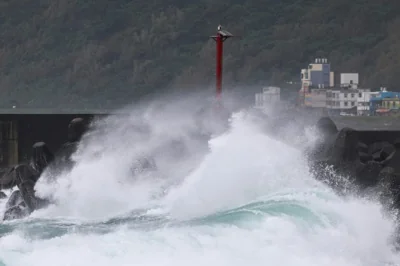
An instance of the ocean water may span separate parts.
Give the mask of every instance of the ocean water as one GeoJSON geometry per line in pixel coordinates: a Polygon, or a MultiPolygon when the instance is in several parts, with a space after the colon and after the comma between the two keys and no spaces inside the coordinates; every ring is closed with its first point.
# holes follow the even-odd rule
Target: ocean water
{"type": "MultiPolygon", "coordinates": [[[[124,119],[112,117],[96,122],[91,133],[82,141],[82,145],[75,158],[77,164],[71,171],[54,176],[45,173],[36,188],[38,195],[50,197],[55,203],[25,219],[0,223],[0,265],[74,265],[174,265],[201,265],[338,266],[361,266],[400,265],[400,257],[394,250],[392,243],[394,222],[382,212],[382,206],[375,202],[350,196],[343,199],[312,177],[300,150],[265,134],[262,123],[246,109],[233,112],[226,131],[219,131],[209,139],[198,136],[193,112],[180,112],[191,103],[180,102],[173,105],[151,105],[133,110],[124,119]],[[152,156],[157,166],[157,170],[147,171],[140,168],[140,158],[152,156]]],[[[284,136],[295,142],[296,132],[287,127],[284,136]]],[[[215,130],[213,123],[208,123],[208,129],[215,130]]],[[[298,147],[308,141],[298,140],[298,147]]],[[[0,207],[4,211],[5,199],[0,207]]]]}

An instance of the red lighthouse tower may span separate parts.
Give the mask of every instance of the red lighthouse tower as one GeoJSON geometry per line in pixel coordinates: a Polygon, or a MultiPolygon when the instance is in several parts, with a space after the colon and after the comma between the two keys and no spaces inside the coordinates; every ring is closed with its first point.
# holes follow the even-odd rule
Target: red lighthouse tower
{"type": "Polygon", "coordinates": [[[223,44],[226,39],[233,37],[233,35],[227,31],[226,30],[222,30],[222,26],[220,24],[217,29],[217,34],[214,36],[210,36],[210,38],[214,39],[216,43],[216,95],[218,100],[220,99],[222,90],[222,80],[223,60],[223,44]]]}

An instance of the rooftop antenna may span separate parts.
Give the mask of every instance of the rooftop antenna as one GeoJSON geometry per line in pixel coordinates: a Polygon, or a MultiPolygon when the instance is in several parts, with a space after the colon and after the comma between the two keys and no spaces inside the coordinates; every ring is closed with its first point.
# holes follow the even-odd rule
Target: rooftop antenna
{"type": "Polygon", "coordinates": [[[220,24],[217,28],[217,34],[214,36],[210,36],[216,43],[216,94],[217,100],[220,100],[221,96],[222,88],[222,80],[223,58],[223,45],[224,41],[234,36],[232,34],[225,30],[223,30],[221,25],[220,24]]]}

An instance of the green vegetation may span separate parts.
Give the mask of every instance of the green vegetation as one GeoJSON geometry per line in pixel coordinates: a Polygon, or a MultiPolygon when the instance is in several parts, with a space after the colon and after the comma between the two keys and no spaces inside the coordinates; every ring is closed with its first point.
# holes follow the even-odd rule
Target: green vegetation
{"type": "Polygon", "coordinates": [[[172,88],[187,90],[203,88],[214,84],[214,42],[208,38],[220,23],[228,30],[242,37],[226,41],[224,79],[225,84],[238,85],[279,85],[286,80],[295,80],[299,78],[299,70],[316,57],[325,57],[329,59],[335,72],[356,71],[360,73],[362,85],[370,87],[383,86],[396,90],[400,69],[400,30],[400,19],[396,17],[400,10],[398,0],[230,0],[200,0],[196,1],[170,0],[120,0],[116,1],[98,0],[48,0],[40,1],[20,0],[0,2],[0,89],[0,105],[6,107],[16,100],[21,107],[64,107],[73,105],[77,107],[102,107],[129,102],[147,94],[172,88]]]}

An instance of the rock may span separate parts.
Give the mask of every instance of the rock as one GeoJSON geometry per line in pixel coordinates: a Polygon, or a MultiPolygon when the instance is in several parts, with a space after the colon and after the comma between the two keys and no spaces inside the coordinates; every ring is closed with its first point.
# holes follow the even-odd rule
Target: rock
{"type": "Polygon", "coordinates": [[[318,153],[310,153],[313,155],[308,157],[310,166],[316,179],[320,180],[333,188],[338,192],[348,190],[351,185],[355,180],[356,173],[361,164],[358,149],[359,144],[357,131],[350,128],[344,128],[332,136],[327,137],[325,143],[321,143],[321,146],[318,147],[318,153]],[[322,145],[324,149],[320,149],[322,145]]]}
{"type": "Polygon", "coordinates": [[[400,138],[397,138],[394,142],[393,144],[395,148],[396,149],[400,149],[400,138]]]}
{"type": "Polygon", "coordinates": [[[380,198],[384,203],[393,207],[399,208],[400,206],[400,174],[395,172],[395,169],[391,167],[384,167],[380,172],[378,177],[379,181],[378,185],[381,191],[380,198]]]}
{"type": "Polygon", "coordinates": [[[71,120],[68,126],[68,140],[69,142],[73,142],[80,141],[81,138],[88,128],[88,122],[84,119],[79,117],[71,120]]]}
{"type": "Polygon", "coordinates": [[[6,204],[6,210],[3,217],[3,220],[7,220],[20,219],[25,217],[29,215],[29,211],[24,201],[23,200],[21,192],[19,190],[15,190],[11,195],[9,199],[6,204]]]}
{"type": "MultiPolygon", "coordinates": [[[[18,217],[34,211],[45,206],[49,203],[48,200],[38,198],[35,194],[34,187],[44,170],[50,166],[48,165],[57,165],[54,159],[55,158],[44,142],[36,142],[32,148],[32,154],[30,162],[13,167],[0,178],[0,187],[3,188],[7,187],[11,188],[15,186],[19,187],[19,194],[15,194],[14,198],[9,200],[9,207],[6,212],[5,219],[12,219],[12,217],[18,217]],[[21,203],[21,198],[23,202],[21,203]]],[[[75,118],[70,123],[68,127],[68,142],[64,144],[59,153],[59,161],[63,162],[63,159],[72,164],[70,156],[74,153],[81,138],[87,129],[88,124],[83,118],[75,118]]]]}
{"type": "Polygon", "coordinates": [[[35,196],[34,186],[45,168],[47,167],[48,163],[51,163],[54,158],[52,154],[47,147],[45,143],[41,142],[33,144],[32,155],[30,163],[21,164],[14,166],[6,177],[11,180],[17,186],[19,190],[12,193],[6,205],[7,210],[5,214],[5,219],[10,219],[15,216],[15,217],[31,213],[35,210],[44,207],[48,202],[35,196]]]}
{"type": "Polygon", "coordinates": [[[382,150],[381,151],[381,158],[384,160],[390,156],[390,155],[396,151],[396,149],[393,145],[389,144],[389,145],[384,146],[382,150]]]}
{"type": "MultiPolygon", "coordinates": [[[[38,209],[45,207],[48,203],[48,201],[44,199],[38,198],[35,194],[34,185],[35,187],[36,181],[33,176],[29,176],[29,174],[25,172],[24,168],[22,168],[20,176],[21,175],[22,176],[21,181],[18,185],[19,190],[21,191],[21,195],[30,213],[38,209]]],[[[16,170],[19,171],[20,169],[16,170]]]]}
{"type": "Polygon", "coordinates": [[[0,178],[0,189],[10,189],[16,186],[16,181],[14,177],[13,172],[15,168],[15,166],[13,166],[9,168],[3,174],[0,178]]]}
{"type": "Polygon", "coordinates": [[[378,162],[372,161],[370,161],[365,164],[361,164],[357,167],[356,171],[355,182],[361,189],[363,189],[377,185],[379,180],[379,174],[381,171],[383,167],[383,165],[378,162]]]}
{"type": "Polygon", "coordinates": [[[382,190],[381,199],[386,203],[395,208],[400,209],[400,141],[398,138],[394,143],[395,151],[388,156],[382,163],[384,167],[380,173],[378,178],[380,179],[379,185],[382,190]]]}
{"type": "Polygon", "coordinates": [[[370,154],[363,152],[359,152],[359,157],[361,162],[365,163],[369,161],[373,160],[373,158],[370,154]]]}
{"type": "Polygon", "coordinates": [[[28,210],[28,208],[27,208],[20,204],[21,205],[14,206],[6,210],[3,217],[3,221],[13,220],[16,219],[20,219],[28,216],[30,212],[28,210]]]}
{"type": "Polygon", "coordinates": [[[395,173],[400,173],[400,145],[395,146],[395,151],[393,152],[383,161],[382,162],[385,166],[393,168],[395,173]]]}
{"type": "Polygon", "coordinates": [[[377,142],[372,144],[369,146],[368,153],[373,157],[371,158],[375,161],[381,162],[387,159],[391,154],[395,152],[395,147],[389,143],[387,142],[377,142]]]}
{"type": "Polygon", "coordinates": [[[50,151],[47,147],[45,143],[41,142],[36,142],[32,147],[32,155],[30,161],[25,163],[19,164],[11,167],[6,171],[5,171],[0,179],[0,188],[5,189],[10,189],[18,185],[19,182],[21,182],[21,176],[17,173],[21,173],[21,169],[24,168],[24,175],[29,175],[33,178],[35,182],[40,175],[47,166],[47,165],[53,161],[54,157],[50,151]]]}
{"type": "MultiPolygon", "coordinates": [[[[364,196],[378,195],[379,200],[388,211],[395,211],[400,219],[400,138],[396,139],[392,144],[387,141],[378,141],[369,143],[375,139],[384,140],[386,136],[385,132],[379,132],[376,137],[372,131],[367,132],[357,131],[350,128],[345,128],[334,134],[335,129],[331,119],[326,119],[318,121],[323,133],[320,142],[307,153],[311,170],[315,178],[328,185],[332,188],[340,195],[345,195],[349,193],[364,196]],[[366,141],[364,144],[360,139],[366,141]]],[[[388,140],[392,138],[393,132],[387,134],[388,140]]],[[[398,242],[400,243],[400,225],[398,242]]]]}
{"type": "Polygon", "coordinates": [[[340,167],[345,166],[349,166],[352,168],[356,167],[351,167],[351,164],[359,161],[359,155],[357,149],[358,141],[358,137],[357,133],[354,129],[348,128],[344,128],[338,132],[335,139],[333,144],[328,148],[326,156],[328,159],[329,163],[340,167]]]}
{"type": "Polygon", "coordinates": [[[381,151],[376,151],[378,152],[373,153],[371,157],[373,158],[371,159],[377,162],[383,161],[384,160],[380,158],[382,157],[381,155],[381,151]]]}
{"type": "Polygon", "coordinates": [[[53,153],[49,150],[48,146],[43,142],[36,142],[32,147],[32,152],[31,156],[30,165],[32,168],[34,170],[40,175],[49,164],[53,162],[54,158],[54,157],[53,153]]]}
{"type": "Polygon", "coordinates": [[[4,192],[0,191],[0,199],[3,199],[7,197],[7,196],[4,192]]]}
{"type": "Polygon", "coordinates": [[[55,159],[53,163],[49,166],[50,170],[51,176],[55,176],[64,171],[68,171],[74,166],[74,162],[72,159],[72,155],[77,151],[79,143],[81,139],[86,132],[88,128],[88,121],[82,118],[78,117],[71,120],[68,126],[67,136],[68,134],[67,142],[62,145],[55,155],[55,159]]]}
{"type": "Polygon", "coordinates": [[[28,167],[26,166],[21,169],[21,168],[16,169],[16,174],[20,176],[20,180],[18,184],[18,187],[21,192],[21,195],[24,201],[28,208],[31,212],[39,208],[43,207],[43,200],[38,198],[35,196],[34,187],[37,181],[40,177],[45,169],[53,162],[55,157],[44,142],[38,142],[33,145],[32,150],[32,154],[30,162],[28,167]]]}
{"type": "Polygon", "coordinates": [[[379,142],[376,142],[371,144],[368,149],[369,150],[369,154],[373,154],[377,152],[382,150],[385,146],[392,146],[389,142],[383,141],[379,142]]]}
{"type": "Polygon", "coordinates": [[[323,117],[319,119],[316,124],[316,129],[317,127],[318,131],[324,135],[333,135],[338,133],[338,130],[336,125],[330,117],[323,117]]]}
{"type": "Polygon", "coordinates": [[[310,160],[319,160],[319,161],[327,159],[326,157],[329,153],[329,149],[333,144],[335,140],[338,133],[338,129],[332,119],[328,117],[323,117],[318,120],[316,126],[317,130],[320,135],[314,146],[307,149],[306,153],[310,160]]]}
{"type": "Polygon", "coordinates": [[[14,206],[16,206],[22,203],[24,203],[21,193],[19,190],[15,190],[17,191],[13,191],[8,200],[6,204],[6,209],[8,209],[14,206]]]}
{"type": "Polygon", "coordinates": [[[358,142],[357,147],[358,152],[361,153],[365,153],[369,154],[369,149],[367,148],[369,148],[367,144],[366,146],[366,144],[362,142],[358,142]]]}

